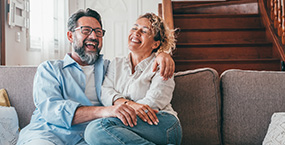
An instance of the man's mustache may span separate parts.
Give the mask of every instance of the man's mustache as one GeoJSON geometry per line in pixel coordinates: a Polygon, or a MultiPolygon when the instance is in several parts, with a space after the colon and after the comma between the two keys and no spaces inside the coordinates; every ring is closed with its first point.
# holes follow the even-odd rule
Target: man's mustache
{"type": "Polygon", "coordinates": [[[87,41],[94,42],[98,44],[99,44],[99,40],[95,39],[86,39],[85,38],[84,43],[87,41]]]}

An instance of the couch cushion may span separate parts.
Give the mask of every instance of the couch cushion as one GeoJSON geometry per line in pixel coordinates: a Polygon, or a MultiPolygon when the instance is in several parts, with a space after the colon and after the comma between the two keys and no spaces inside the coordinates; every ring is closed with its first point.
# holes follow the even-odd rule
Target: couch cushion
{"type": "Polygon", "coordinates": [[[33,112],[35,108],[33,102],[33,97],[32,93],[33,87],[33,79],[37,68],[35,67],[15,67],[1,66],[0,69],[0,88],[5,88],[9,96],[11,106],[15,107],[19,118],[19,124],[20,128],[22,128],[28,124],[30,120],[32,113],[33,112]]]}
{"type": "Polygon", "coordinates": [[[221,76],[222,102],[222,113],[223,111],[222,120],[222,129],[223,141],[225,145],[260,145],[265,137],[268,126],[270,122],[271,117],[274,112],[285,111],[285,107],[284,103],[285,99],[285,72],[261,71],[230,70],[226,70],[221,76]]]}
{"type": "Polygon", "coordinates": [[[216,145],[221,144],[220,123],[220,112],[221,108],[220,103],[219,78],[218,74],[215,70],[208,68],[202,68],[204,69],[188,70],[190,71],[179,72],[175,74],[175,80],[176,84],[173,98],[172,103],[174,110],[178,112],[178,116],[181,122],[183,131],[183,135],[182,144],[205,145],[216,145]]]}

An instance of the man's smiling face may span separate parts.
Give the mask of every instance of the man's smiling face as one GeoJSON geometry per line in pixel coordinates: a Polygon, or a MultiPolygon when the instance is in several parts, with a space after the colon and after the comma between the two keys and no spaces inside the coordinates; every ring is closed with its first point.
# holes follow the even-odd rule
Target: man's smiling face
{"type": "MultiPolygon", "coordinates": [[[[81,60],[84,64],[90,65],[95,63],[99,55],[100,51],[102,47],[102,37],[97,37],[94,31],[90,32],[92,33],[88,35],[84,34],[81,33],[82,30],[80,28],[73,32],[73,39],[72,46],[75,52],[77,53],[81,60]]],[[[100,24],[96,19],[92,17],[88,17],[84,16],[84,17],[79,18],[77,22],[78,27],[85,26],[95,29],[97,28],[101,29],[101,25],[100,24]]]]}

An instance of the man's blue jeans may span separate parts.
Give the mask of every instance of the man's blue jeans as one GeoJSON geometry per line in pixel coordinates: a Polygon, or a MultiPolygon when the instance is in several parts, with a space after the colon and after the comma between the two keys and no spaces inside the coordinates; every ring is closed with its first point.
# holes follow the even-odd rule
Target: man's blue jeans
{"type": "Polygon", "coordinates": [[[97,119],[89,123],[86,129],[84,134],[86,142],[91,145],[98,144],[118,144],[149,145],[160,144],[164,145],[169,144],[175,144],[179,145],[181,143],[182,135],[182,129],[179,120],[174,116],[168,113],[164,112],[160,112],[156,114],[159,120],[158,125],[150,125],[139,118],[137,120],[137,125],[134,127],[125,126],[118,118],[105,118],[97,119]]]}

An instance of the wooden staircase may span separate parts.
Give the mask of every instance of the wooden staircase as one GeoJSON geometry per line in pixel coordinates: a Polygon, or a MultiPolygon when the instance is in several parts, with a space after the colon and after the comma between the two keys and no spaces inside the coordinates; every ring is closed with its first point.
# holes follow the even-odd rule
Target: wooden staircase
{"type": "Polygon", "coordinates": [[[261,17],[258,11],[258,5],[257,0],[231,0],[233,1],[219,2],[172,2],[173,10],[174,28],[179,28],[177,40],[177,48],[173,55],[176,65],[176,71],[180,71],[205,67],[211,67],[218,71],[219,74],[228,69],[262,70],[281,70],[281,61],[277,54],[274,53],[272,43],[267,38],[266,32],[261,20],[261,17]]]}

